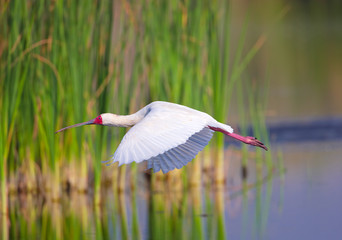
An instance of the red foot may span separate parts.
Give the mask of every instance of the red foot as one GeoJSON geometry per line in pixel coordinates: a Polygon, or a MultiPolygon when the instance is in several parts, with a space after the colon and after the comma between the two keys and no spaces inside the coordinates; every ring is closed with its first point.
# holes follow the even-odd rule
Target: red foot
{"type": "Polygon", "coordinates": [[[262,148],[267,151],[268,149],[262,142],[258,140],[254,137],[249,136],[245,137],[234,133],[230,133],[220,128],[213,127],[209,126],[209,128],[215,131],[218,131],[223,133],[240,141],[250,145],[256,146],[262,148]]]}
{"type": "Polygon", "coordinates": [[[245,139],[245,141],[243,141],[244,143],[259,147],[260,147],[266,150],[267,151],[268,149],[261,141],[257,140],[257,138],[250,136],[244,137],[245,139]]]}

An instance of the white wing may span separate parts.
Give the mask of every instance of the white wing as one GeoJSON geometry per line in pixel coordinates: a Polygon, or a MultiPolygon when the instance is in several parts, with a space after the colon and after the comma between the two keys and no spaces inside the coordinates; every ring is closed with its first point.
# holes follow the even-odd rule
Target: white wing
{"type": "Polygon", "coordinates": [[[142,120],[129,130],[123,138],[112,159],[110,164],[119,161],[119,165],[128,164],[134,161],[138,163],[144,161],[148,161],[148,168],[153,168],[155,173],[161,169],[165,173],[176,168],[180,168],[185,165],[195,157],[208,143],[213,135],[213,131],[208,128],[208,121],[213,119],[209,115],[193,110],[186,108],[162,108],[158,106],[150,109],[148,113],[142,120]]]}

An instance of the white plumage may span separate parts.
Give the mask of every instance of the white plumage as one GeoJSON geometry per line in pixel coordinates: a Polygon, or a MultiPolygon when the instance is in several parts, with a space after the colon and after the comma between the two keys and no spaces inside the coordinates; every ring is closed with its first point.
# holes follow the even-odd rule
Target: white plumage
{"type": "MultiPolygon", "coordinates": [[[[113,157],[111,163],[119,162],[119,165],[135,162],[139,163],[145,160],[148,160],[148,168],[153,167],[155,172],[161,170],[165,173],[175,168],[179,168],[185,165],[195,157],[208,143],[212,136],[213,131],[206,127],[210,124],[213,125],[216,121],[209,115],[180,105],[163,102],[153,102],[145,107],[142,112],[145,113],[144,117],[129,130],[123,138],[113,157]],[[173,163],[173,158],[176,163],[173,163]],[[201,130],[206,129],[206,131],[201,130]]],[[[227,126],[231,132],[233,130],[227,126]]]]}
{"type": "Polygon", "coordinates": [[[89,124],[95,124],[120,127],[128,127],[133,126],[126,134],[115,152],[112,159],[105,161],[108,165],[117,162],[121,165],[133,162],[139,163],[147,160],[147,169],[153,168],[155,173],[161,170],[165,173],[176,168],[181,168],[194,158],[208,143],[212,136],[214,131],[219,131],[224,133],[246,143],[267,149],[262,143],[251,137],[243,137],[233,133],[233,129],[229,125],[223,124],[218,122],[208,114],[180,105],[172,103],[158,101],[151,103],[132,115],[123,116],[107,113],[99,115],[96,119],[64,128],[58,131],[62,131],[68,128],[78,126],[89,124]]]}

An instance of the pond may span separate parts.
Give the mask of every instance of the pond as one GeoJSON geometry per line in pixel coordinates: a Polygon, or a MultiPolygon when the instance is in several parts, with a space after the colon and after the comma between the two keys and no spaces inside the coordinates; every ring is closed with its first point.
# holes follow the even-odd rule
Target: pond
{"type": "Polygon", "coordinates": [[[245,174],[241,175],[241,156],[232,150],[226,151],[226,185],[220,186],[202,183],[200,186],[183,189],[162,184],[160,191],[150,192],[148,176],[143,170],[139,176],[137,188],[119,193],[110,188],[105,189],[103,204],[97,205],[92,202],[91,194],[74,193],[64,196],[60,203],[54,202],[42,196],[22,195],[10,197],[9,208],[9,239],[172,239],[299,239],[338,239],[342,233],[340,225],[342,190],[338,183],[342,182],[341,140],[293,142],[275,141],[271,144],[273,149],[281,148],[284,172],[275,169],[257,174],[255,160],[250,159],[245,174]],[[242,176],[246,177],[244,182],[242,176]]]}
{"type": "MultiPolygon", "coordinates": [[[[277,239],[338,239],[342,233],[340,222],[342,211],[339,205],[342,199],[342,188],[339,187],[339,183],[342,179],[341,145],[342,141],[323,142],[315,141],[317,142],[293,143],[281,143],[283,151],[283,156],[285,172],[283,176],[275,176],[262,187],[260,200],[257,199],[257,191],[253,190],[249,192],[250,198],[246,204],[246,210],[240,208],[235,216],[227,211],[227,235],[234,239],[277,239]]],[[[240,196],[241,202],[244,196],[240,196]]]]}

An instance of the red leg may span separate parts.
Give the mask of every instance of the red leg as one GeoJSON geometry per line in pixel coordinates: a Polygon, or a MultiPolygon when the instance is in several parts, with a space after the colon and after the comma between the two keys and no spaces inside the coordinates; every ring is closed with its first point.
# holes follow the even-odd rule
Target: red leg
{"type": "Polygon", "coordinates": [[[245,137],[237,134],[235,133],[230,133],[220,128],[219,128],[208,126],[211,129],[215,131],[218,131],[223,133],[244,143],[255,146],[260,147],[266,150],[267,152],[268,148],[265,145],[254,137],[248,136],[245,137]]]}

